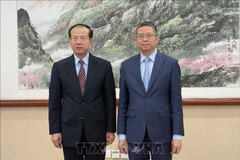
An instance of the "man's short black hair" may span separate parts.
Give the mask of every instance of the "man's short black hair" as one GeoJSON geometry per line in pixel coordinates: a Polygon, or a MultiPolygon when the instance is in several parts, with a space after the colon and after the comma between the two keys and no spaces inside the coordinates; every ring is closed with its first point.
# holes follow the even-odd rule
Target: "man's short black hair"
{"type": "Polygon", "coordinates": [[[71,37],[71,30],[76,27],[80,26],[87,27],[85,28],[89,29],[89,38],[93,38],[93,31],[90,26],[89,26],[85,24],[77,23],[79,24],[76,24],[70,27],[68,31],[68,35],[70,39],[71,37]]]}
{"type": "Polygon", "coordinates": [[[153,22],[149,21],[144,21],[146,22],[143,22],[138,26],[136,30],[136,35],[139,28],[144,26],[148,26],[152,28],[153,28],[155,35],[158,35],[157,27],[156,26],[153,22]]]}

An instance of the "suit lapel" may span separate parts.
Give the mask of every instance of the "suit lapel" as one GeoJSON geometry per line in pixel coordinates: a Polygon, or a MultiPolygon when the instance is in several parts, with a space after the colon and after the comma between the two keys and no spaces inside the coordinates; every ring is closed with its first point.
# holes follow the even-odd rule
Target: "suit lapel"
{"type": "Polygon", "coordinates": [[[74,61],[74,57],[73,54],[70,58],[69,56],[69,60],[66,65],[66,69],[70,79],[73,85],[73,89],[74,87],[76,91],[79,95],[81,97],[80,87],[79,85],[79,81],[76,73],[76,69],[74,61]]]}
{"type": "Polygon", "coordinates": [[[150,79],[149,85],[148,88],[148,92],[150,91],[153,84],[156,78],[160,71],[163,64],[165,60],[164,56],[163,55],[163,54],[158,51],[157,52],[155,60],[153,67],[152,72],[150,79]]]}
{"type": "Polygon", "coordinates": [[[86,95],[90,85],[91,85],[92,82],[96,74],[97,68],[98,68],[97,66],[97,62],[95,58],[92,54],[89,54],[89,61],[87,74],[86,83],[84,96],[85,98],[85,94],[86,95]]]}
{"type": "Polygon", "coordinates": [[[136,79],[139,84],[140,87],[144,94],[145,93],[146,93],[144,86],[144,84],[142,80],[141,73],[141,69],[140,58],[140,54],[139,54],[135,57],[135,61],[136,65],[132,65],[133,67],[137,67],[133,69],[136,71],[136,79]]]}

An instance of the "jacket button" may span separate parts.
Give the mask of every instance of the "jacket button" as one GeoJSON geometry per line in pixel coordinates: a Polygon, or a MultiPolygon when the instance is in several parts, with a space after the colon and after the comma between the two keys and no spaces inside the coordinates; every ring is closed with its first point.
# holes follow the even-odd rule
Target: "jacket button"
{"type": "Polygon", "coordinates": [[[84,106],[84,103],[82,103],[82,106],[84,106]]]}
{"type": "Polygon", "coordinates": [[[83,119],[84,118],[80,118],[81,122],[83,119]]]}

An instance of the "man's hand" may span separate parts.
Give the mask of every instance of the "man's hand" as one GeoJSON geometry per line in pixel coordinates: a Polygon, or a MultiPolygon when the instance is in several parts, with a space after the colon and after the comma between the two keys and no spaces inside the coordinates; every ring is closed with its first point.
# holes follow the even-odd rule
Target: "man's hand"
{"type": "Polygon", "coordinates": [[[179,154],[181,150],[182,144],[182,140],[172,140],[172,150],[171,154],[179,154]]]}
{"type": "Polygon", "coordinates": [[[58,134],[53,134],[51,138],[52,143],[53,143],[56,148],[60,148],[61,150],[62,146],[62,138],[61,133],[56,133],[58,134]]]}
{"type": "Polygon", "coordinates": [[[113,143],[113,142],[115,138],[115,134],[111,132],[107,132],[106,134],[106,138],[107,146],[113,143]]]}
{"type": "Polygon", "coordinates": [[[127,144],[126,139],[122,139],[124,140],[119,140],[118,142],[118,146],[120,153],[122,153],[127,154],[128,150],[128,148],[127,144]]]}

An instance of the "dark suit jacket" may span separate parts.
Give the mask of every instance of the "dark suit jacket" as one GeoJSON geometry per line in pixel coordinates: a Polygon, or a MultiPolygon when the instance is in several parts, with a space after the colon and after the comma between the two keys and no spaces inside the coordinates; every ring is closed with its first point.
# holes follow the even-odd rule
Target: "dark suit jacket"
{"type": "Polygon", "coordinates": [[[145,91],[141,76],[140,67],[140,54],[132,57],[123,62],[121,67],[120,88],[120,94],[118,114],[118,134],[126,134],[127,142],[142,142],[147,128],[150,139],[154,142],[166,143],[171,141],[173,134],[184,135],[181,89],[181,79],[180,69],[177,60],[158,51],[155,60],[149,84],[148,92],[145,91]]]}
{"type": "Polygon", "coordinates": [[[114,79],[110,62],[96,57],[90,54],[86,81],[86,85],[84,97],[81,96],[80,89],[75,67],[73,55],[69,57],[54,63],[52,70],[49,92],[49,129],[50,134],[58,133],[62,133],[62,143],[64,147],[75,147],[77,142],[79,142],[81,137],[83,126],[86,134],[86,138],[88,142],[106,142],[106,132],[116,132],[116,103],[114,79]]]}

